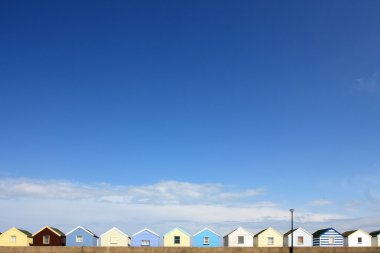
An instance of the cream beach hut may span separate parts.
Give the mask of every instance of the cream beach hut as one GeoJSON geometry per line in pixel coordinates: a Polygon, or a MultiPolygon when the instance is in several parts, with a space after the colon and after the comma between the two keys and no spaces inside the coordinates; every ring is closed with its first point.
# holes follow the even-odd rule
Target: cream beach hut
{"type": "Polygon", "coordinates": [[[191,243],[191,235],[179,228],[174,228],[174,229],[170,231],[163,236],[163,241],[164,247],[190,247],[191,243]]]}
{"type": "Polygon", "coordinates": [[[280,232],[270,227],[266,229],[261,231],[254,236],[254,246],[259,247],[282,247],[283,245],[283,236],[280,232]]]}
{"type": "Polygon", "coordinates": [[[0,246],[30,246],[33,244],[33,240],[32,235],[31,233],[25,230],[19,229],[14,227],[4,232],[0,235],[0,246]]]}
{"type": "Polygon", "coordinates": [[[99,246],[106,246],[110,247],[115,246],[121,246],[126,247],[130,246],[131,242],[131,241],[130,237],[119,229],[115,227],[112,228],[101,235],[100,234],[99,241],[99,246]]]}

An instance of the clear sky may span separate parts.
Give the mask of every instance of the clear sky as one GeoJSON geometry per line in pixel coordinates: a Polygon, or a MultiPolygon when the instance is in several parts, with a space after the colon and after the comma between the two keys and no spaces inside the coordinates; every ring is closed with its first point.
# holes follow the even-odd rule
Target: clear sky
{"type": "Polygon", "coordinates": [[[78,225],[85,225],[99,233],[114,225],[133,233],[147,225],[161,233],[179,225],[195,233],[207,224],[223,233],[241,224],[254,232],[270,225],[286,231],[288,227],[288,208],[296,208],[296,221],[310,230],[333,226],[342,231],[361,227],[368,230],[380,229],[380,47],[380,2],[375,0],[355,1],[348,0],[326,1],[135,1],[1,1],[0,6],[0,200],[0,232],[15,225],[35,232],[47,223],[62,227],[66,232],[78,225]],[[76,219],[56,219],[79,212],[84,214],[76,219]],[[15,217],[25,209],[30,210],[24,220],[15,217]],[[54,214],[42,210],[45,204],[54,214]]]}

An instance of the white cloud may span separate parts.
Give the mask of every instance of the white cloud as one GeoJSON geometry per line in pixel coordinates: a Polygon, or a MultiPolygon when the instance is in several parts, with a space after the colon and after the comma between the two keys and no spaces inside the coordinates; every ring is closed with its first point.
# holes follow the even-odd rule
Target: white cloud
{"type": "MultiPolygon", "coordinates": [[[[206,226],[211,226],[223,234],[241,225],[254,230],[259,223],[261,227],[277,225],[285,231],[289,220],[289,211],[270,201],[257,201],[256,196],[265,194],[263,189],[252,189],[238,190],[218,184],[198,184],[174,181],[163,181],[155,184],[138,186],[116,186],[108,184],[83,184],[72,182],[56,180],[33,180],[25,179],[0,179],[0,218],[1,222],[0,231],[13,226],[29,229],[33,232],[45,225],[53,225],[67,231],[78,225],[83,225],[96,232],[101,233],[113,226],[117,226],[129,233],[133,233],[144,227],[149,227],[162,234],[175,226],[183,226],[190,232],[195,232],[206,226]]],[[[298,211],[296,217],[296,222],[328,222],[333,220],[346,219],[344,215],[298,211]]]]}
{"type": "Polygon", "coordinates": [[[380,84],[379,75],[378,73],[374,73],[369,77],[361,78],[357,78],[356,81],[354,88],[355,90],[368,92],[373,93],[380,91],[380,84]]]}
{"type": "Polygon", "coordinates": [[[317,199],[319,200],[314,200],[309,202],[308,205],[313,206],[323,206],[332,205],[334,202],[330,200],[324,199],[317,199]]]}

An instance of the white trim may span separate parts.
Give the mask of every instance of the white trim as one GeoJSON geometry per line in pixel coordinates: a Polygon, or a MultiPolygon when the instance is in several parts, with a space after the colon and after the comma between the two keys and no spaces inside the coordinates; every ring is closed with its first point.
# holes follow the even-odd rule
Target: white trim
{"type": "Polygon", "coordinates": [[[81,226],[77,226],[77,227],[67,233],[66,232],[66,236],[67,236],[76,230],[80,228],[81,229],[88,233],[94,237],[98,237],[97,236],[88,230],[84,228],[81,226]]]}
{"type": "Polygon", "coordinates": [[[47,228],[52,231],[52,232],[56,234],[60,237],[63,235],[61,235],[49,226],[46,226],[44,227],[38,231],[33,234],[32,236],[34,237],[35,235],[39,233],[46,228],[47,228]]]}
{"type": "MultiPolygon", "coordinates": [[[[301,227],[295,229],[294,228],[293,235],[296,231],[301,230],[307,234],[308,235],[312,237],[313,237],[311,233],[308,232],[308,231],[301,227]]],[[[290,233],[286,236],[284,235],[289,232],[290,232],[290,230],[283,235],[284,238],[289,237],[291,238],[291,234],[293,233],[290,233]]]]}
{"type": "Polygon", "coordinates": [[[210,229],[207,227],[198,232],[193,235],[193,237],[194,237],[202,232],[206,230],[208,230],[220,237],[220,235],[211,229],[210,229]]]}
{"type": "Polygon", "coordinates": [[[241,226],[237,228],[229,233],[222,238],[225,238],[229,236],[229,235],[240,229],[242,230],[251,236],[254,237],[254,235],[242,227],[241,226]]]}
{"type": "Polygon", "coordinates": [[[144,231],[147,231],[155,235],[160,238],[160,236],[158,234],[147,228],[145,228],[141,230],[132,235],[132,237],[133,237],[140,233],[144,231]]]}
{"type": "MultiPolygon", "coordinates": [[[[372,237],[369,233],[361,229],[358,229],[356,230],[349,235],[348,236],[344,236],[344,238],[347,238],[352,236],[359,231],[369,236],[370,237],[372,237]]],[[[344,234],[343,232],[342,236],[344,234]]]]}
{"type": "Polygon", "coordinates": [[[103,237],[104,235],[113,230],[116,230],[117,231],[126,237],[129,238],[129,236],[119,229],[115,227],[112,227],[112,228],[100,235],[99,238],[103,237]]]}
{"type": "Polygon", "coordinates": [[[185,231],[178,227],[175,227],[175,228],[171,230],[164,235],[164,237],[168,234],[175,230],[178,230],[188,236],[191,237],[191,235],[185,231]]]}
{"type": "Polygon", "coordinates": [[[271,227],[268,227],[268,228],[260,232],[253,237],[258,237],[260,236],[267,231],[270,230],[274,231],[276,233],[282,237],[283,237],[283,234],[282,234],[278,231],[275,229],[271,227]]]}

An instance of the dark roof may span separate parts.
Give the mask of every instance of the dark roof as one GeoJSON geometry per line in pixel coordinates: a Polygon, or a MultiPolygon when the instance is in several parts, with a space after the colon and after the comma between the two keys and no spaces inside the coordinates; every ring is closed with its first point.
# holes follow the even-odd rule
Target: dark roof
{"type": "Polygon", "coordinates": [[[25,230],[19,229],[17,227],[17,229],[29,237],[32,237],[32,234],[29,232],[25,230]]]}
{"type": "Polygon", "coordinates": [[[60,235],[62,237],[66,237],[64,233],[58,229],[53,227],[50,227],[50,228],[60,235]]]}
{"type": "Polygon", "coordinates": [[[93,237],[98,238],[99,238],[96,234],[89,230],[85,228],[84,228],[86,231],[93,235],[93,237]]]}
{"type": "Polygon", "coordinates": [[[268,229],[267,227],[266,229],[262,230],[253,236],[256,237],[268,229]]]}
{"type": "Polygon", "coordinates": [[[313,233],[313,237],[318,237],[326,232],[332,228],[325,228],[327,229],[322,229],[317,231],[313,233]]]}
{"type": "Polygon", "coordinates": [[[347,231],[342,234],[345,238],[346,237],[352,234],[357,231],[359,230],[350,230],[352,231],[347,231]]]}
{"type": "Polygon", "coordinates": [[[294,232],[299,228],[295,228],[297,229],[290,230],[284,234],[284,236],[288,236],[289,235],[293,232],[294,232]]]}
{"type": "Polygon", "coordinates": [[[378,231],[374,231],[369,234],[372,236],[378,236],[380,234],[380,230],[376,230],[378,231]]]}

